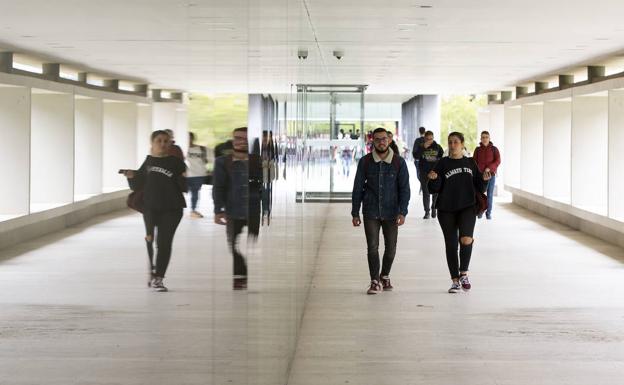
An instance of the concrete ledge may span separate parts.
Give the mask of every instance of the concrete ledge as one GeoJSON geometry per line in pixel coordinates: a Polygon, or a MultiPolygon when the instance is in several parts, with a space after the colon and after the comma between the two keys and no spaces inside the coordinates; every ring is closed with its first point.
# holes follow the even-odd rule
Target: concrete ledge
{"type": "Polygon", "coordinates": [[[505,189],[513,194],[513,203],[519,206],[543,216],[613,244],[624,247],[624,223],[612,219],[604,216],[583,210],[561,202],[555,201],[512,187],[506,185],[505,189]]]}
{"type": "Polygon", "coordinates": [[[126,208],[126,200],[129,190],[124,190],[115,192],[98,195],[88,199],[52,209],[1,222],[0,223],[0,249],[8,247],[48,234],[62,230],[66,228],[86,221],[98,215],[108,213],[126,208]]]}

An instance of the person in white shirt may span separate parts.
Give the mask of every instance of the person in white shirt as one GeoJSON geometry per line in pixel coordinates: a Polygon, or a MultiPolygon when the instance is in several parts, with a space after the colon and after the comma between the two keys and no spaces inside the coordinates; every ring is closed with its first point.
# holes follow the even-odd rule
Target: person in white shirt
{"type": "Polygon", "coordinates": [[[187,161],[188,165],[187,176],[188,189],[191,195],[191,217],[196,218],[203,218],[203,215],[197,211],[197,206],[199,199],[199,192],[205,180],[207,173],[206,166],[208,162],[207,157],[207,151],[206,147],[195,144],[195,136],[191,131],[189,134],[189,147],[187,155],[187,161]]]}

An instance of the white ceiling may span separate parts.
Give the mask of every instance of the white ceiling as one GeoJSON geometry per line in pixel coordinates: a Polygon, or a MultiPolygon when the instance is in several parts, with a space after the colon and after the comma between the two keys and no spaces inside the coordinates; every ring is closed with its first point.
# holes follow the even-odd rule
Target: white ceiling
{"type": "Polygon", "coordinates": [[[0,4],[0,49],[41,55],[48,60],[72,63],[82,68],[149,82],[155,87],[207,92],[260,92],[289,93],[289,84],[304,83],[370,84],[368,93],[405,94],[432,93],[477,93],[503,89],[545,74],[556,74],[565,68],[596,62],[599,57],[616,53],[624,48],[624,0],[536,0],[514,1],[488,0],[221,0],[118,0],[96,1],[74,0],[2,0],[0,4]],[[304,61],[297,59],[297,48],[307,48],[310,56],[304,61]],[[344,58],[340,61],[331,56],[335,49],[344,51],[344,58]]]}

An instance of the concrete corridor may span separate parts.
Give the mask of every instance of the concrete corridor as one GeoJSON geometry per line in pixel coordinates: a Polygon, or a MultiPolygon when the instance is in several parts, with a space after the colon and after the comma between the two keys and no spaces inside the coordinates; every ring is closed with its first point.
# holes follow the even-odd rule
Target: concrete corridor
{"type": "Polygon", "coordinates": [[[497,206],[494,221],[478,221],[472,266],[473,292],[453,295],[445,293],[449,285],[441,232],[436,220],[421,220],[420,202],[415,196],[406,225],[400,229],[398,251],[392,275],[395,291],[374,296],[364,295],[368,281],[363,229],[351,228],[348,205],[306,204],[301,217],[281,218],[277,211],[270,232],[283,235],[280,245],[259,245],[261,252],[248,251],[251,277],[249,292],[231,292],[231,259],[225,245],[223,228],[213,225],[210,219],[192,220],[184,218],[174,244],[174,253],[166,281],[170,293],[153,293],[144,286],[146,263],[141,237],[143,231],[140,216],[123,212],[102,217],[84,225],[0,252],[0,385],[49,384],[287,384],[291,385],[522,384],[621,384],[624,371],[624,286],[621,281],[624,270],[624,251],[506,203],[497,206]],[[313,273],[310,293],[292,285],[306,278],[305,270],[288,262],[297,255],[305,255],[313,273]],[[320,230],[304,240],[290,241],[288,234],[304,219],[320,230]],[[296,330],[298,312],[304,312],[300,330],[296,330]]]}

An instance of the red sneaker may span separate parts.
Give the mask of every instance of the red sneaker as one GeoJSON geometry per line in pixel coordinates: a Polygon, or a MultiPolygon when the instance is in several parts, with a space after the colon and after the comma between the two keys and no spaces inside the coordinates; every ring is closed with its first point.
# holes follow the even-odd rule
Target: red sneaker
{"type": "Polygon", "coordinates": [[[367,294],[371,295],[381,293],[383,290],[381,284],[376,280],[372,280],[370,284],[368,291],[367,289],[367,294]]]}
{"type": "Polygon", "coordinates": [[[393,287],[389,278],[389,276],[382,276],[380,279],[383,290],[384,291],[392,291],[393,289],[393,287]]]}

